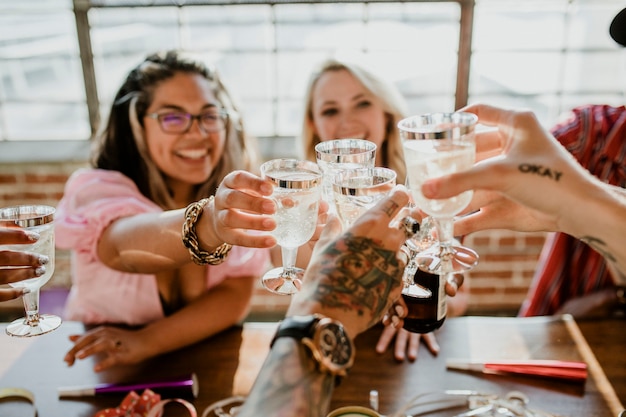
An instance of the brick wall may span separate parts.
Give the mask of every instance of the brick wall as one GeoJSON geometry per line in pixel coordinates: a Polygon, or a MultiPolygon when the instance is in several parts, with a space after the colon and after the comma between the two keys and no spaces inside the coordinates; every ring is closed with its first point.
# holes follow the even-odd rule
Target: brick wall
{"type": "MultiPolygon", "coordinates": [[[[486,231],[467,236],[463,243],[475,249],[481,257],[479,265],[469,273],[470,295],[470,313],[479,314],[514,314],[524,298],[532,277],[545,235],[541,233],[525,234],[502,231],[486,231]]],[[[64,184],[67,178],[74,170],[87,164],[81,162],[69,162],[65,163],[32,163],[0,164],[0,206],[38,202],[55,205],[62,196],[64,184]]],[[[253,312],[262,315],[270,315],[284,312],[289,301],[289,297],[274,295],[266,291],[259,285],[253,300],[253,312]]],[[[70,286],[69,265],[69,253],[59,250],[57,254],[56,270],[53,278],[43,289],[70,286]]],[[[15,307],[15,304],[8,303],[1,307],[15,307]]]]}

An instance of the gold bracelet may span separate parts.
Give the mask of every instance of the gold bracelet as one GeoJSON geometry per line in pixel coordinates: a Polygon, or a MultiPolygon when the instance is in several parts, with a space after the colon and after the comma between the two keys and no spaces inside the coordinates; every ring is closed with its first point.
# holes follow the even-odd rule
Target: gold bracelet
{"type": "Polygon", "coordinates": [[[196,231],[196,224],[203,212],[204,207],[215,199],[213,195],[208,198],[204,198],[197,202],[192,203],[185,209],[185,221],[182,228],[182,241],[184,245],[189,251],[193,262],[199,265],[217,265],[223,263],[233,246],[225,242],[219,246],[212,252],[205,251],[200,248],[198,238],[196,231]]]}

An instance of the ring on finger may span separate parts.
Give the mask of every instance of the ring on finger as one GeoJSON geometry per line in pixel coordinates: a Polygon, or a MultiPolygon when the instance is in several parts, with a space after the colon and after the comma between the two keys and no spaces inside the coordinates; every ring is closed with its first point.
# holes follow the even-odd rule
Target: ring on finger
{"type": "Polygon", "coordinates": [[[420,225],[418,221],[409,216],[406,216],[400,221],[399,228],[404,232],[407,239],[409,239],[415,235],[420,229],[420,225]]]}

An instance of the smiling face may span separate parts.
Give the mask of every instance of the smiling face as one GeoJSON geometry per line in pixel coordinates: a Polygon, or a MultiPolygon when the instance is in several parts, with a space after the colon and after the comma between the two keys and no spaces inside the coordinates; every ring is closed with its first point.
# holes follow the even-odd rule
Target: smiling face
{"type": "MultiPolygon", "coordinates": [[[[218,164],[224,151],[226,129],[209,133],[200,126],[196,118],[186,133],[176,134],[163,132],[157,119],[146,117],[144,119],[146,144],[151,158],[164,175],[168,186],[176,198],[187,199],[195,185],[205,182],[218,164]]],[[[153,99],[145,114],[155,113],[160,114],[176,111],[197,115],[220,106],[211,90],[209,81],[198,74],[179,72],[172,77],[158,84],[153,93],[153,99]]]]}
{"type": "Polygon", "coordinates": [[[312,121],[313,129],[322,141],[345,138],[357,138],[369,140],[377,144],[379,150],[386,137],[386,129],[388,118],[383,109],[381,101],[363,86],[349,71],[342,69],[334,71],[327,71],[319,77],[312,91],[312,121]]]}

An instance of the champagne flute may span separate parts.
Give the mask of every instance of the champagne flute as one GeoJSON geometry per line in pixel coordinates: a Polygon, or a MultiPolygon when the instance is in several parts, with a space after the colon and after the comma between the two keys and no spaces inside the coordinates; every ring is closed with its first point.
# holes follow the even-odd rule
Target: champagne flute
{"type": "Polygon", "coordinates": [[[429,179],[469,169],[473,166],[475,159],[474,129],[478,119],[474,114],[463,112],[454,113],[436,113],[412,116],[400,121],[398,125],[403,141],[403,147],[408,180],[411,193],[418,207],[436,220],[439,243],[416,255],[415,259],[420,269],[435,274],[459,273],[469,270],[478,263],[478,256],[475,251],[459,244],[455,245],[453,233],[453,218],[468,205],[472,197],[472,191],[467,191],[449,199],[428,199],[423,196],[421,190],[423,182],[429,179]]]}
{"type": "Polygon", "coordinates": [[[295,266],[298,247],[310,240],[315,231],[317,223],[319,203],[321,195],[322,172],[314,162],[292,159],[274,159],[261,165],[261,173],[263,177],[272,181],[274,185],[272,197],[277,204],[277,211],[274,216],[278,226],[272,232],[281,248],[283,267],[274,268],[263,275],[262,282],[265,288],[274,293],[288,295],[296,293],[300,288],[304,270],[295,266]]]}
{"type": "Polygon", "coordinates": [[[380,167],[362,168],[346,170],[335,173],[331,178],[335,208],[345,230],[358,218],[366,211],[372,207],[392,190],[396,183],[396,172],[391,169],[380,167]]]}
{"type": "Polygon", "coordinates": [[[53,221],[55,211],[54,207],[43,205],[22,205],[0,209],[0,227],[17,227],[32,232],[38,233],[40,237],[38,241],[30,245],[1,245],[0,250],[4,249],[31,252],[47,256],[49,260],[45,266],[45,273],[41,276],[28,279],[8,284],[15,288],[26,288],[31,291],[22,296],[26,317],[15,320],[6,327],[6,333],[12,336],[21,337],[27,337],[45,334],[59,327],[62,321],[60,317],[48,314],[39,314],[39,308],[40,288],[49,281],[54,272],[55,260],[54,226],[53,221]]]}
{"type": "Polygon", "coordinates": [[[361,168],[374,167],[377,145],[370,141],[362,139],[354,139],[346,138],[320,142],[315,146],[316,158],[318,164],[323,174],[323,199],[329,203],[331,213],[337,211],[333,203],[332,176],[336,173],[343,170],[361,168]]]}

